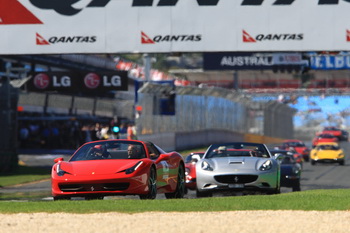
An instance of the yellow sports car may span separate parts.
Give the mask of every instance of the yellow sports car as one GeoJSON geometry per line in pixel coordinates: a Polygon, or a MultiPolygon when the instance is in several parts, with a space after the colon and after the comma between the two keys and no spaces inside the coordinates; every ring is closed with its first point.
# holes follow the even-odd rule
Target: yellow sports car
{"type": "Polygon", "coordinates": [[[315,148],[311,150],[310,155],[311,165],[315,165],[318,162],[333,162],[341,164],[339,165],[344,165],[345,163],[345,158],[344,151],[339,147],[338,143],[329,142],[325,142],[323,143],[319,143],[315,148]]]}

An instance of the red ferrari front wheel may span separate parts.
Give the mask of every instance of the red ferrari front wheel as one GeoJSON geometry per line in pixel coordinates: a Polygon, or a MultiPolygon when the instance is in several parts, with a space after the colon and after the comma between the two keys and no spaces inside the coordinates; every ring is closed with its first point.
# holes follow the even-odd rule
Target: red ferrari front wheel
{"type": "Polygon", "coordinates": [[[148,181],[148,189],[149,189],[148,193],[144,195],[140,195],[140,199],[155,199],[157,194],[157,178],[156,171],[154,167],[151,167],[149,176],[148,181]]]}

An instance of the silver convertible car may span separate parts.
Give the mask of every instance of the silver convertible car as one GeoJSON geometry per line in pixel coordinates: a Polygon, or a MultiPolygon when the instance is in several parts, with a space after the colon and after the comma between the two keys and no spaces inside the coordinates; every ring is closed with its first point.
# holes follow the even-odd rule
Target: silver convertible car
{"type": "Polygon", "coordinates": [[[271,194],[275,194],[280,193],[280,163],[272,156],[267,148],[264,144],[241,142],[235,142],[231,143],[215,144],[210,146],[200,161],[196,165],[196,175],[197,189],[196,191],[197,197],[203,197],[212,196],[212,193],[217,192],[229,191],[232,192],[259,192],[271,194]]]}

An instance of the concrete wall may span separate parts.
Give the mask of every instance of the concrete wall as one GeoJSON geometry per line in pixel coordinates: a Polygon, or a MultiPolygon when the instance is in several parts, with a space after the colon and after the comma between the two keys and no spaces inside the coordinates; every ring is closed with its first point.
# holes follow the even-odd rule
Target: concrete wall
{"type": "Polygon", "coordinates": [[[166,151],[183,150],[194,148],[205,147],[209,147],[211,144],[229,142],[241,142],[239,141],[262,143],[268,144],[275,143],[280,143],[284,139],[278,138],[268,137],[260,135],[254,134],[246,134],[225,130],[202,130],[204,131],[188,132],[178,133],[174,132],[170,133],[148,134],[145,134],[138,136],[138,139],[146,141],[150,141],[154,143],[159,146],[166,151]]]}

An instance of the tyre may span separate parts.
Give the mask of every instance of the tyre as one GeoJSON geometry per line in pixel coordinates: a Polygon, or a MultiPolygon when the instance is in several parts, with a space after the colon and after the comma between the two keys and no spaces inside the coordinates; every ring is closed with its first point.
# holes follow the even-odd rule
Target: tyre
{"type": "Polygon", "coordinates": [[[104,198],[104,196],[89,196],[85,197],[85,200],[103,200],[104,198]]]}
{"type": "Polygon", "coordinates": [[[148,181],[148,186],[149,190],[147,194],[141,195],[139,196],[141,200],[142,199],[155,199],[157,195],[157,178],[156,171],[154,167],[151,167],[149,176],[148,181]]]}
{"type": "Polygon", "coordinates": [[[55,201],[62,200],[70,200],[70,197],[60,196],[55,196],[57,197],[53,197],[54,202],[55,201]]]}
{"type": "Polygon", "coordinates": [[[183,198],[185,194],[185,170],[183,165],[181,164],[180,164],[178,172],[177,183],[175,192],[171,193],[165,193],[165,195],[167,199],[178,198],[183,198]]]}
{"type": "Polygon", "coordinates": [[[280,188],[279,186],[277,189],[276,187],[274,194],[280,194],[281,193],[280,188]]]}
{"type": "Polygon", "coordinates": [[[345,165],[345,160],[343,160],[339,162],[339,165],[345,165]]]}
{"type": "Polygon", "coordinates": [[[292,190],[293,192],[297,191],[301,191],[300,184],[300,180],[298,181],[293,185],[292,190]]]}
{"type": "Polygon", "coordinates": [[[202,192],[197,189],[196,190],[196,194],[197,198],[210,197],[212,197],[212,193],[210,192],[202,192]]]}
{"type": "Polygon", "coordinates": [[[311,165],[315,165],[317,163],[313,160],[311,160],[311,165]]]}

